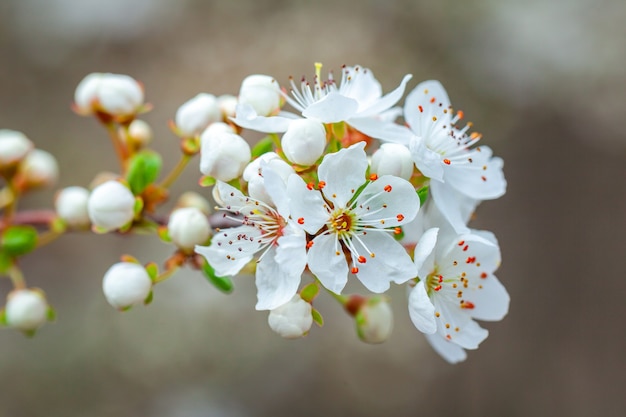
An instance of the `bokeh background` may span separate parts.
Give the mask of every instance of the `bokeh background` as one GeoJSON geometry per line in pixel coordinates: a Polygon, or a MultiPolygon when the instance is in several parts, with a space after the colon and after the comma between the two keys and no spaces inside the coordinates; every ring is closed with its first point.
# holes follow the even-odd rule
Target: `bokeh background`
{"type": "MultiPolygon", "coordinates": [[[[626,416],[626,308],[626,136],[624,132],[626,100],[626,3],[618,0],[481,0],[424,2],[408,0],[317,1],[263,0],[210,1],[192,0],[3,0],[0,4],[0,127],[24,131],[38,146],[57,155],[62,171],[59,186],[87,185],[98,171],[116,167],[105,133],[94,120],[77,117],[70,110],[74,88],[87,72],[124,72],[142,81],[154,110],[145,116],[156,132],[155,148],[166,155],[166,168],[174,164],[179,143],[166,127],[179,105],[199,92],[237,93],[242,78],[252,73],[271,74],[284,84],[289,76],[313,75],[313,61],[322,61],[326,70],[356,63],[371,68],[388,92],[408,73],[415,75],[410,87],[432,77],[443,81],[456,108],[462,108],[498,156],[503,156],[509,185],[506,197],[480,206],[474,226],[496,232],[504,257],[498,275],[512,296],[510,313],[503,322],[485,325],[492,334],[464,363],[452,367],[437,356],[407,319],[403,288],[394,290],[396,321],[394,333],[386,344],[373,346],[358,342],[351,319],[325,296],[317,304],[327,322],[303,340],[287,341],[275,336],[266,325],[266,313],[254,312],[255,290],[251,277],[237,278],[235,294],[224,296],[190,270],[157,287],[153,304],[121,314],[108,307],[101,293],[101,277],[121,253],[131,253],[144,262],[165,260],[172,248],[148,237],[69,235],[23,259],[28,284],[44,288],[58,312],[59,321],[43,328],[34,340],[8,330],[0,332],[0,415],[9,417],[134,416],[168,417],[243,416],[626,416]]],[[[51,207],[53,189],[25,198],[24,208],[51,207]]],[[[198,170],[194,162],[174,191],[197,189],[198,170]]],[[[8,280],[0,281],[2,297],[11,289],[8,280]]]]}

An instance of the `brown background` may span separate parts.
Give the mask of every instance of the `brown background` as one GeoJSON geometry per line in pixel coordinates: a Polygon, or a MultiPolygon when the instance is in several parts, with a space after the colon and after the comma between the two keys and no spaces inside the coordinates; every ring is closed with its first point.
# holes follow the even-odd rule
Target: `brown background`
{"type": "MultiPolygon", "coordinates": [[[[289,76],[312,75],[314,61],[323,61],[326,70],[359,63],[372,69],[387,92],[394,88],[405,73],[414,73],[411,89],[418,81],[435,77],[445,84],[456,108],[462,108],[497,154],[504,158],[509,193],[502,199],[481,205],[475,227],[493,230],[500,240],[504,260],[498,275],[513,298],[509,315],[503,322],[487,325],[492,335],[465,363],[452,367],[436,356],[407,318],[403,288],[394,289],[395,333],[385,345],[371,346],[358,342],[350,319],[326,297],[317,304],[328,324],[301,341],[284,341],[266,327],[266,313],[254,312],[254,286],[250,277],[239,277],[235,294],[222,296],[198,275],[187,270],[157,288],[153,305],[119,314],[107,305],[101,293],[101,276],[121,253],[132,253],[144,262],[164,260],[172,248],[146,237],[71,235],[23,259],[28,284],[43,287],[58,311],[58,323],[44,327],[33,341],[7,329],[0,334],[0,416],[349,416],[621,416],[626,414],[625,329],[626,138],[623,132],[626,112],[626,25],[626,2],[569,0],[520,2],[487,0],[422,2],[410,1],[193,1],[4,0],[0,5],[0,127],[23,131],[39,146],[56,154],[62,170],[59,186],[86,185],[97,172],[116,165],[105,134],[93,120],[80,118],[70,111],[74,88],[91,71],[125,72],[142,81],[155,110],[144,117],[156,130],[155,148],[166,154],[166,167],[173,165],[178,143],[166,127],[179,105],[198,92],[237,93],[242,78],[251,73],[271,74],[284,84],[289,76]]],[[[26,198],[23,208],[50,207],[52,189],[26,198]]],[[[196,160],[174,190],[198,189],[196,160]]],[[[11,290],[7,279],[0,281],[2,295],[11,290]]]]}

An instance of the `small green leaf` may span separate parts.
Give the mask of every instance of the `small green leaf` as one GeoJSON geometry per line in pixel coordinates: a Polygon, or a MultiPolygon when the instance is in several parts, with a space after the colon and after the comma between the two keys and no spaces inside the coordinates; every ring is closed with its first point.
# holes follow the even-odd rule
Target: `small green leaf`
{"type": "Polygon", "coordinates": [[[30,252],[35,249],[38,238],[37,231],[33,226],[22,225],[18,226],[12,226],[6,229],[0,238],[0,249],[9,256],[19,256],[30,252]]]}
{"type": "Polygon", "coordinates": [[[158,265],[154,262],[149,262],[145,267],[146,271],[153,282],[156,279],[159,274],[158,265]]]}
{"type": "Polygon", "coordinates": [[[305,301],[309,303],[311,303],[319,293],[319,287],[316,282],[312,282],[306,286],[302,289],[300,293],[300,297],[305,301]]]}
{"type": "Polygon", "coordinates": [[[233,284],[232,280],[228,277],[220,277],[216,275],[214,270],[212,266],[206,261],[203,265],[202,270],[207,279],[217,288],[221,291],[225,293],[229,293],[233,291],[233,284]]]}
{"type": "Polygon", "coordinates": [[[152,184],[158,177],[162,166],[162,157],[157,153],[150,150],[143,150],[133,156],[130,162],[128,172],[126,178],[133,194],[137,195],[142,193],[148,185],[152,184]]]}
{"type": "Polygon", "coordinates": [[[215,185],[216,181],[216,179],[210,176],[202,176],[199,181],[199,185],[202,187],[207,187],[215,185]]]}
{"type": "Polygon", "coordinates": [[[167,243],[169,243],[171,242],[171,238],[169,235],[169,228],[168,230],[167,226],[162,226],[157,229],[157,234],[161,240],[167,243]]]}
{"type": "Polygon", "coordinates": [[[149,305],[153,300],[153,291],[150,291],[148,295],[144,301],[144,305],[149,305]]]}
{"type": "Polygon", "coordinates": [[[13,261],[12,262],[12,257],[2,250],[0,250],[0,274],[6,274],[9,269],[12,265],[13,261]]]}
{"type": "Polygon", "coordinates": [[[417,193],[420,199],[420,205],[422,206],[425,202],[428,196],[429,192],[429,188],[428,186],[424,186],[417,191],[417,193]]]}
{"type": "Polygon", "coordinates": [[[255,144],[251,151],[252,158],[258,157],[266,153],[273,151],[273,147],[274,143],[272,135],[268,135],[255,144]]]}
{"type": "Polygon", "coordinates": [[[6,310],[3,308],[4,309],[0,310],[0,325],[4,326],[8,326],[8,323],[6,315],[6,310]]]}
{"type": "Polygon", "coordinates": [[[50,322],[52,322],[56,320],[56,315],[57,317],[56,311],[50,306],[48,306],[47,313],[47,320],[50,322]]]}
{"type": "Polygon", "coordinates": [[[319,311],[313,308],[312,309],[312,314],[313,320],[319,327],[323,327],[324,321],[322,316],[319,312],[319,311]]]}

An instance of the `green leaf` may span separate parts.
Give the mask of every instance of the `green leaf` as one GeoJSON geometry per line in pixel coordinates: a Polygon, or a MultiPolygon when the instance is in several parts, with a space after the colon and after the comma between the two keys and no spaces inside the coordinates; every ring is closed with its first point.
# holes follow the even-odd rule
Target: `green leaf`
{"type": "Polygon", "coordinates": [[[202,176],[199,181],[199,185],[202,187],[208,187],[213,185],[216,183],[216,179],[210,176],[202,176]]]}
{"type": "Polygon", "coordinates": [[[5,252],[1,250],[0,251],[0,274],[4,274],[7,273],[13,262],[11,256],[10,256],[5,252]]]}
{"type": "Polygon", "coordinates": [[[6,229],[0,238],[0,248],[7,256],[19,256],[30,252],[35,249],[38,238],[37,231],[34,227],[26,225],[20,225],[18,226],[12,226],[6,229]]]}
{"type": "Polygon", "coordinates": [[[429,188],[428,186],[424,186],[417,191],[417,193],[420,199],[420,206],[424,205],[429,193],[429,188]]]}
{"type": "Polygon", "coordinates": [[[207,262],[205,262],[202,267],[202,270],[208,281],[212,283],[216,288],[225,293],[229,293],[233,291],[233,284],[232,280],[228,277],[220,277],[216,275],[214,270],[212,266],[207,262]]]}
{"type": "Polygon", "coordinates": [[[159,274],[158,265],[154,262],[149,262],[145,267],[146,270],[151,280],[154,281],[157,277],[159,274]]]}
{"type": "Polygon", "coordinates": [[[319,327],[323,327],[324,321],[322,316],[319,311],[313,308],[312,309],[312,314],[313,320],[319,327]]]}
{"type": "Polygon", "coordinates": [[[268,152],[273,151],[273,147],[274,143],[272,135],[268,135],[255,144],[251,151],[252,158],[256,158],[268,152]]]}
{"type": "Polygon", "coordinates": [[[56,311],[50,306],[48,306],[47,313],[47,320],[50,322],[52,322],[56,320],[56,315],[57,317],[56,311]]]}
{"type": "Polygon", "coordinates": [[[6,315],[6,310],[3,308],[4,309],[0,310],[0,325],[4,326],[8,326],[8,323],[6,315]]]}
{"type": "Polygon", "coordinates": [[[150,150],[142,150],[131,158],[126,179],[128,181],[130,188],[134,195],[140,194],[145,190],[147,186],[153,183],[158,178],[162,165],[162,157],[157,153],[150,150]]]}
{"type": "Polygon", "coordinates": [[[306,286],[302,289],[300,293],[300,297],[305,301],[309,303],[311,303],[319,293],[319,287],[316,282],[312,282],[306,286]]]}
{"type": "Polygon", "coordinates": [[[153,300],[153,291],[150,291],[148,295],[144,301],[144,305],[149,305],[153,300]]]}

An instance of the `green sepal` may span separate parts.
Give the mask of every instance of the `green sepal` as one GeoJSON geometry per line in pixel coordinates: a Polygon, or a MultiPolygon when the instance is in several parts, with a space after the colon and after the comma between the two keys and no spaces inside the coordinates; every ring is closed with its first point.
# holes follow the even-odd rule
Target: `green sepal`
{"type": "Polygon", "coordinates": [[[319,287],[316,282],[311,282],[302,289],[300,293],[300,297],[305,301],[309,303],[311,303],[316,297],[319,293],[319,287]]]}
{"type": "Polygon", "coordinates": [[[312,315],[313,320],[319,327],[323,327],[324,323],[323,317],[319,311],[313,308],[312,309],[311,313],[312,315]]]}
{"type": "Polygon", "coordinates": [[[212,266],[208,262],[204,262],[202,269],[205,276],[216,288],[225,293],[231,293],[234,286],[232,280],[228,277],[220,277],[216,275],[214,270],[212,266]]]}
{"type": "Polygon", "coordinates": [[[157,228],[157,234],[159,238],[163,241],[167,243],[171,243],[171,238],[169,234],[169,230],[166,225],[161,227],[157,228]]]}
{"type": "Polygon", "coordinates": [[[2,250],[0,250],[0,275],[3,274],[7,273],[13,263],[13,261],[12,257],[2,250]]]}
{"type": "Polygon", "coordinates": [[[343,122],[332,123],[332,134],[335,140],[341,143],[341,139],[344,137],[345,133],[345,123],[343,122]]]}
{"type": "Polygon", "coordinates": [[[19,225],[17,226],[11,226],[5,230],[0,239],[0,249],[9,256],[19,256],[30,252],[36,248],[38,237],[37,231],[34,227],[27,225],[19,225]]]}
{"type": "Polygon", "coordinates": [[[46,317],[49,322],[53,322],[55,321],[57,316],[56,312],[54,308],[50,306],[49,305],[46,313],[46,317]]]}
{"type": "Polygon", "coordinates": [[[3,308],[4,309],[0,310],[0,325],[3,326],[8,326],[8,323],[6,315],[6,310],[3,308]]]}
{"type": "Polygon", "coordinates": [[[153,281],[157,278],[159,274],[158,265],[154,262],[149,262],[145,267],[146,271],[148,274],[151,280],[153,281]]]}
{"type": "Polygon", "coordinates": [[[134,195],[139,195],[145,190],[147,186],[151,184],[158,178],[162,165],[162,157],[157,153],[150,150],[142,150],[133,156],[130,162],[126,179],[134,195]]]}
{"type": "Polygon", "coordinates": [[[199,185],[202,187],[207,187],[212,186],[216,184],[216,180],[214,177],[208,176],[202,176],[199,181],[199,185]]]}
{"type": "Polygon", "coordinates": [[[141,264],[138,259],[132,256],[132,255],[125,254],[120,257],[120,258],[122,262],[132,263],[137,264],[141,264]]]}
{"type": "Polygon", "coordinates": [[[144,305],[149,305],[153,300],[153,291],[150,291],[148,295],[144,301],[144,305]]]}
{"type": "Polygon", "coordinates": [[[251,151],[252,158],[256,158],[266,153],[273,151],[274,144],[274,140],[272,136],[268,135],[263,138],[255,144],[251,151]]]}
{"type": "Polygon", "coordinates": [[[191,156],[195,155],[200,152],[200,142],[199,138],[195,137],[191,137],[187,138],[184,138],[181,143],[181,148],[183,152],[187,155],[191,156]]]}
{"type": "Polygon", "coordinates": [[[429,186],[425,186],[416,191],[420,200],[420,206],[422,206],[424,205],[429,193],[429,186]]]}

